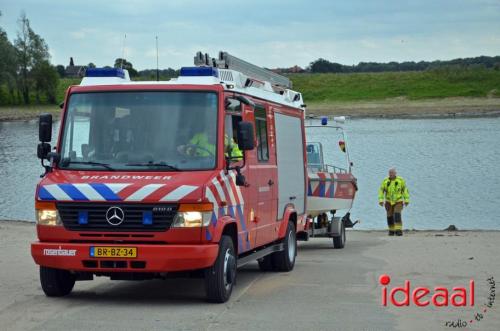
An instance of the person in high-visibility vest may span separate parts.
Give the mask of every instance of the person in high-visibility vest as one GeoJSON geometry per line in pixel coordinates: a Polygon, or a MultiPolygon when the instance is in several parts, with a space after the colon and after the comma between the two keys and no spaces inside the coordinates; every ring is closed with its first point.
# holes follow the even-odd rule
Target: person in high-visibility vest
{"type": "Polygon", "coordinates": [[[228,157],[230,156],[233,160],[237,161],[243,159],[243,153],[239,148],[238,144],[234,141],[234,138],[230,138],[227,133],[226,135],[225,133],[225,139],[224,143],[225,151],[225,156],[228,157]]]}
{"type": "Polygon", "coordinates": [[[389,170],[389,176],[382,181],[379,190],[379,206],[385,206],[387,213],[387,222],[389,230],[389,235],[393,235],[402,236],[402,218],[401,214],[404,207],[408,206],[409,202],[409,192],[404,179],[396,174],[398,173],[394,167],[389,170]]]}
{"type": "MultiPolygon", "coordinates": [[[[204,157],[215,156],[215,152],[216,148],[206,133],[202,132],[194,135],[189,141],[189,145],[183,145],[178,147],[178,150],[186,155],[204,157]]],[[[226,134],[224,144],[225,152],[225,156],[229,158],[229,151],[230,153],[232,159],[237,161],[243,159],[243,153],[239,148],[237,143],[231,138],[226,134]]]]}
{"type": "Polygon", "coordinates": [[[189,156],[206,157],[215,156],[215,152],[216,148],[214,144],[206,133],[202,132],[194,135],[189,141],[187,145],[178,146],[177,150],[182,153],[189,156]]]}

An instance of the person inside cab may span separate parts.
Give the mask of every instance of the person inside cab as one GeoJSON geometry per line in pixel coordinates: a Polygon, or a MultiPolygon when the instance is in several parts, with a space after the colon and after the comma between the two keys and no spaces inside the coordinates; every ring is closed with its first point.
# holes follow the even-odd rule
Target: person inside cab
{"type": "MultiPolygon", "coordinates": [[[[207,157],[215,155],[215,139],[211,135],[204,132],[201,132],[196,134],[190,139],[188,144],[179,146],[178,151],[186,155],[190,156],[207,157]]],[[[238,145],[233,138],[226,134],[225,135],[224,148],[225,156],[237,161],[243,159],[243,152],[239,149],[238,145]]]]}
{"type": "MultiPolygon", "coordinates": [[[[189,140],[187,144],[178,146],[177,150],[184,155],[198,157],[206,157],[215,156],[216,146],[216,128],[208,125],[203,131],[195,133],[189,140]]],[[[227,117],[226,122],[224,140],[224,153],[225,157],[237,162],[243,159],[243,153],[240,149],[235,138],[235,131],[232,124],[231,117],[227,117]]]]}
{"type": "Polygon", "coordinates": [[[188,156],[199,157],[206,157],[215,156],[216,146],[216,135],[215,128],[207,127],[203,132],[199,132],[193,135],[187,144],[178,146],[177,150],[181,153],[188,156]]]}
{"type": "Polygon", "coordinates": [[[225,130],[224,145],[224,149],[225,157],[237,162],[243,159],[243,152],[240,150],[236,140],[234,137],[236,137],[236,132],[235,127],[237,122],[241,121],[241,117],[237,116],[226,115],[225,122],[225,130]]]}
{"type": "Polygon", "coordinates": [[[239,147],[234,138],[232,138],[227,134],[225,134],[225,140],[224,144],[225,148],[225,157],[231,158],[233,160],[238,161],[242,159],[243,159],[243,153],[239,148],[239,147]]]}

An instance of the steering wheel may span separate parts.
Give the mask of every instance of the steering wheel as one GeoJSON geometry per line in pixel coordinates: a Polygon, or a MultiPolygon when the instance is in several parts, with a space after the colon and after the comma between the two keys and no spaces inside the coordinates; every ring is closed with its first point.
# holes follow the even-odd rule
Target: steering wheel
{"type": "MultiPolygon", "coordinates": [[[[209,156],[215,156],[214,152],[202,146],[197,145],[193,144],[188,144],[184,146],[184,151],[185,151],[190,148],[194,148],[195,150],[199,150],[205,152],[209,154],[209,156]]],[[[197,155],[191,155],[194,156],[199,156],[197,155]]],[[[186,155],[188,155],[187,152],[186,155]]]]}

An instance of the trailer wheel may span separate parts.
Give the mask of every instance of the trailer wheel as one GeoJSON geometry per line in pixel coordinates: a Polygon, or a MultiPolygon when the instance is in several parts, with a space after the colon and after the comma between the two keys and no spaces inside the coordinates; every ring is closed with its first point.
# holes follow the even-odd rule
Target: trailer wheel
{"type": "Polygon", "coordinates": [[[271,254],[257,260],[258,262],[259,267],[261,271],[272,271],[275,269],[274,266],[272,256],[272,254],[271,254]]]}
{"type": "Polygon", "coordinates": [[[216,260],[213,266],[210,267],[205,270],[205,287],[208,301],[218,303],[224,303],[230,298],[236,278],[236,272],[237,262],[233,242],[230,236],[223,235],[219,243],[219,252],[216,260]]]}
{"type": "Polygon", "coordinates": [[[345,226],[343,221],[340,221],[341,225],[340,235],[338,236],[334,236],[333,239],[333,245],[334,249],[340,249],[344,248],[346,241],[346,233],[345,226]]]}
{"type": "Polygon", "coordinates": [[[286,234],[284,240],[284,250],[279,252],[272,253],[272,261],[276,271],[290,271],[294,268],[295,260],[297,252],[297,245],[295,227],[293,223],[289,221],[286,234]]]}
{"type": "Polygon", "coordinates": [[[50,297],[59,297],[67,295],[71,292],[74,286],[76,278],[69,271],[51,268],[40,266],[39,272],[40,276],[40,280],[42,288],[45,294],[50,297]]]}

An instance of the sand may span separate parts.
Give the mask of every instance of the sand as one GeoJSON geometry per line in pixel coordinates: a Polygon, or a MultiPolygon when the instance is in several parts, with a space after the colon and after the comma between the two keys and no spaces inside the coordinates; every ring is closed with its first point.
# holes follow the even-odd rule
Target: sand
{"type": "Polygon", "coordinates": [[[60,114],[61,110],[57,105],[33,105],[29,106],[0,106],[0,121],[19,121],[37,119],[40,113],[51,113],[54,118],[58,118],[60,114]]]}
{"type": "MultiPolygon", "coordinates": [[[[307,114],[326,115],[342,115],[361,118],[370,117],[395,118],[462,117],[471,117],[500,116],[500,98],[491,97],[487,98],[457,97],[449,98],[418,100],[409,100],[403,97],[373,101],[312,103],[308,103],[307,114]]],[[[58,106],[54,105],[46,105],[42,106],[8,106],[0,107],[0,121],[25,120],[36,119],[40,113],[49,112],[53,114],[54,118],[58,118],[60,114],[60,110],[58,106]]]]}
{"type": "MultiPolygon", "coordinates": [[[[35,239],[35,228],[32,223],[0,221],[0,329],[7,330],[48,329],[55,330],[298,330],[444,330],[446,321],[469,321],[484,308],[489,289],[485,280],[491,276],[500,281],[500,231],[468,231],[446,232],[428,231],[408,232],[402,237],[389,237],[382,231],[348,231],[348,242],[343,250],[333,250],[330,238],[314,239],[300,243],[295,269],[289,273],[260,272],[255,262],[238,271],[238,283],[229,302],[221,305],[205,303],[202,280],[198,279],[174,279],[137,282],[110,281],[106,278],[98,278],[90,282],[78,282],[70,296],[62,298],[46,298],[39,285],[37,268],[30,256],[29,243],[35,239]],[[433,288],[440,285],[449,288],[467,285],[471,278],[475,280],[475,307],[382,307],[381,302],[381,285],[377,282],[381,274],[387,274],[392,278],[389,288],[403,285],[404,280],[410,280],[412,287],[423,286],[433,288]]],[[[475,321],[466,328],[474,330],[498,330],[500,326],[500,303],[496,302],[482,316],[481,321],[475,321]]]]}
{"type": "Polygon", "coordinates": [[[435,99],[419,100],[409,100],[402,97],[377,101],[341,102],[315,103],[309,104],[307,108],[308,114],[323,115],[343,115],[362,118],[369,117],[394,118],[423,118],[446,117],[471,117],[500,116],[500,98],[466,98],[462,97],[435,99]]]}

